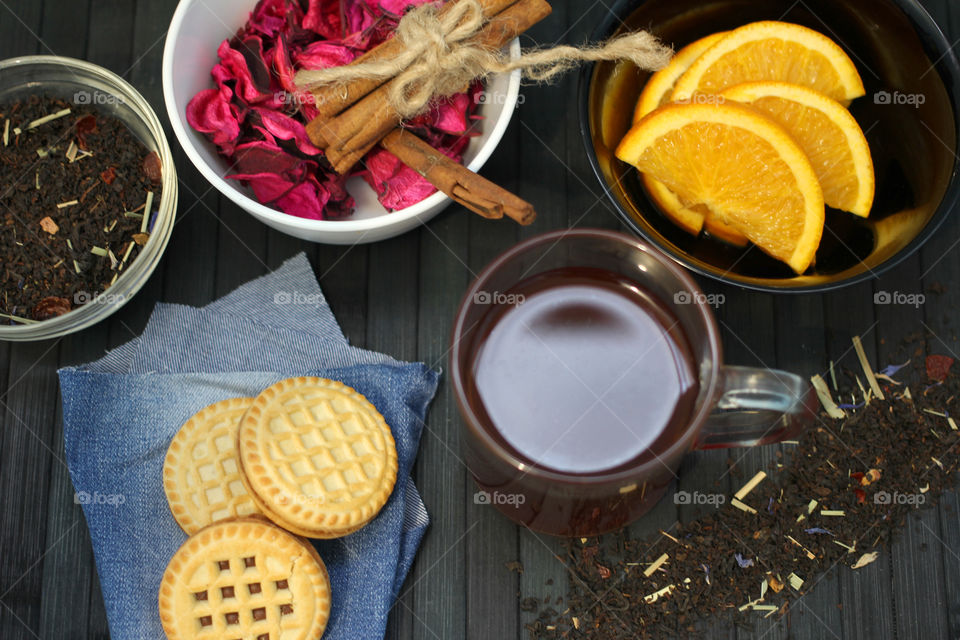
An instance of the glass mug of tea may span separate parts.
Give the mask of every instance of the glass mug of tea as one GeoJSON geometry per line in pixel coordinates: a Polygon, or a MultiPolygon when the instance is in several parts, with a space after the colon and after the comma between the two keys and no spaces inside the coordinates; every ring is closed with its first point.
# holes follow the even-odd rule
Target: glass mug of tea
{"type": "Polygon", "coordinates": [[[609,230],[562,230],[537,236],[510,249],[486,268],[469,289],[456,315],[451,353],[451,372],[454,390],[464,421],[464,452],[469,469],[483,492],[480,496],[516,522],[539,532],[564,536],[591,536],[623,527],[645,513],[664,495],[684,456],[693,449],[757,446],[793,438],[813,422],[818,407],[815,392],[806,380],[790,373],[724,365],[718,327],[705,297],[688,273],[658,250],[633,237],[609,230]]]}

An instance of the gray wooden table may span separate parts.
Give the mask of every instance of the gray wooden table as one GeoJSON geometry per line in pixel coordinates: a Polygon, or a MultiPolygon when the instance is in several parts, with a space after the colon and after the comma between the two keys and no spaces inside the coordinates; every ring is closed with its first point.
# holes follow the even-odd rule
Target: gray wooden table
{"type": "MultiPolygon", "coordinates": [[[[541,216],[532,228],[484,221],[455,206],[417,231],[375,245],[344,248],[312,245],[269,230],[213,191],[181,153],[174,149],[181,179],[179,220],[163,263],[141,293],[115,317],[80,334],[56,341],[0,347],[0,638],[107,638],[108,630],[85,521],[74,497],[64,460],[56,368],[91,360],[140,333],[156,301],[201,305],[268,271],[296,252],[306,251],[348,337],[356,345],[446,368],[447,343],[454,309],[473,275],[496,254],[531,234],[568,226],[621,227],[588,167],[578,132],[575,76],[553,86],[523,88],[523,103],[484,174],[536,204],[541,216]]],[[[559,543],[518,528],[486,506],[473,504],[474,489],[459,456],[458,415],[445,380],[431,410],[414,476],[434,521],[390,621],[389,638],[502,639],[527,637],[519,601],[528,596],[563,595],[567,568],[555,558],[559,543]],[[522,575],[504,567],[515,560],[524,564],[522,575]]],[[[852,335],[862,335],[871,361],[888,364],[898,337],[925,328],[932,332],[931,350],[960,353],[957,329],[960,294],[955,286],[935,295],[933,283],[956,284],[960,275],[960,253],[956,246],[960,223],[954,216],[926,248],[877,281],[825,295],[773,296],[702,282],[707,291],[727,296],[719,314],[729,363],[786,368],[806,375],[824,371],[830,356],[846,352],[852,335]],[[922,307],[873,305],[874,291],[926,292],[930,301],[922,307]]],[[[866,569],[830,575],[796,605],[789,620],[758,622],[754,631],[716,631],[720,638],[960,638],[960,500],[951,493],[938,508],[922,512],[891,550],[866,569]]],[[[166,121],[161,92],[160,65],[165,32],[177,0],[0,0],[0,58],[44,52],[83,58],[105,66],[131,80],[166,121]]],[[[528,35],[537,42],[583,42],[608,9],[604,0],[554,0],[555,14],[528,35]]],[[[729,490],[725,452],[699,453],[683,469],[681,489],[717,482],[729,490]]],[[[953,42],[960,37],[960,5],[950,0],[924,2],[953,42]]],[[[663,503],[633,529],[638,534],[651,533],[689,515],[671,503],[663,503]]],[[[745,454],[737,463],[746,475],[767,464],[778,449],[769,447],[745,454]]]]}

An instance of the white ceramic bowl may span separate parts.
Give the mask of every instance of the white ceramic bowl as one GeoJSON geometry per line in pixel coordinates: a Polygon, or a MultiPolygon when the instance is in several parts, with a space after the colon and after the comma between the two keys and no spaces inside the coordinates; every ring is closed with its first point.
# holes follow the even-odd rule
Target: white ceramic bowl
{"type": "MultiPolygon", "coordinates": [[[[225,179],[228,163],[219,156],[215,146],[188,125],[185,118],[186,105],[198,91],[214,86],[209,72],[217,62],[216,49],[224,39],[231,37],[242,27],[255,4],[255,0],[181,0],[174,14],[167,34],[162,69],[164,97],[174,132],[191,161],[211,184],[243,209],[269,226],[295,237],[328,244],[349,244],[373,242],[399,235],[418,226],[435,216],[452,201],[439,192],[412,206],[389,213],[380,205],[373,190],[361,179],[351,180],[347,188],[357,201],[356,211],[351,217],[340,220],[321,221],[297,218],[256,202],[250,189],[225,179]]],[[[518,71],[493,77],[487,83],[487,99],[480,105],[479,114],[484,117],[481,135],[472,139],[464,155],[464,162],[472,171],[478,171],[490,156],[503,136],[515,109],[519,93],[520,75],[518,71]]],[[[519,40],[511,43],[511,55],[518,57],[520,50],[519,40]]]]}

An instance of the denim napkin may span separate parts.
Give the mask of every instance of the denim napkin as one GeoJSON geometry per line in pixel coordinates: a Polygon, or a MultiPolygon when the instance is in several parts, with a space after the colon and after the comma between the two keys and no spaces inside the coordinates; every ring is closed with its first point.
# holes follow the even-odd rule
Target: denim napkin
{"type": "Polygon", "coordinates": [[[161,469],[168,444],[180,426],[197,410],[225,398],[254,395],[277,380],[298,375],[316,375],[342,381],[365,395],[385,417],[397,442],[399,469],[396,489],[381,513],[364,529],[344,539],[314,542],[330,573],[334,600],[325,639],[356,640],[383,637],[388,614],[408,572],[429,520],[409,473],[414,461],[427,408],[436,390],[438,375],[423,364],[399,362],[385,355],[350,347],[338,326],[302,253],[273,273],[253,281],[202,309],[158,303],[142,336],[110,352],[94,363],[60,370],[67,464],[89,527],[113,640],[164,638],[157,611],[157,592],[166,563],[186,538],[170,514],[162,487],[161,469]]]}

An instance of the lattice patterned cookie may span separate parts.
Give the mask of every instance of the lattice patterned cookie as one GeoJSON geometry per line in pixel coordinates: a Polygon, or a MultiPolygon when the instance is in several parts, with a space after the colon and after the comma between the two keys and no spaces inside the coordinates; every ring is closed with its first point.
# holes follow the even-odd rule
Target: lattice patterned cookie
{"type": "Polygon", "coordinates": [[[222,401],[204,408],[183,425],[172,441],[165,459],[163,471],[163,484],[171,511],[181,528],[189,535],[214,522],[262,513],[243,482],[240,469],[237,442],[240,420],[254,400],[250,398],[236,398],[222,401]]]}
{"type": "Polygon", "coordinates": [[[329,578],[324,564],[311,544],[260,518],[245,518],[211,524],[187,540],[173,556],[163,576],[159,593],[159,609],[162,625],[169,640],[315,640],[322,636],[329,617],[331,602],[329,578]]]}
{"type": "Polygon", "coordinates": [[[367,399],[353,389],[338,382],[319,378],[302,377],[281,381],[262,392],[241,421],[239,444],[243,474],[251,493],[267,516],[282,527],[299,534],[317,538],[335,538],[352,533],[370,521],[385,504],[395,484],[398,465],[394,439],[383,417],[367,399]]]}

